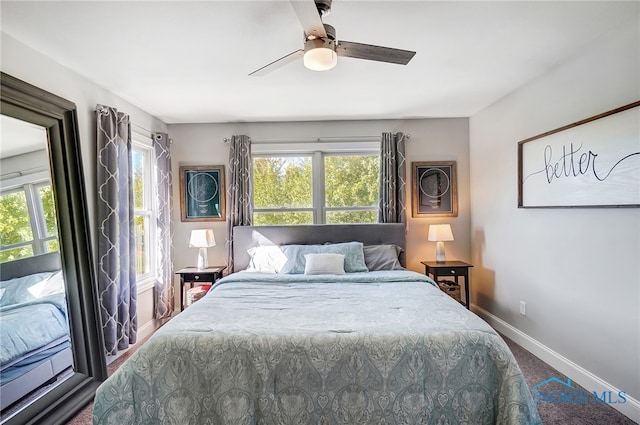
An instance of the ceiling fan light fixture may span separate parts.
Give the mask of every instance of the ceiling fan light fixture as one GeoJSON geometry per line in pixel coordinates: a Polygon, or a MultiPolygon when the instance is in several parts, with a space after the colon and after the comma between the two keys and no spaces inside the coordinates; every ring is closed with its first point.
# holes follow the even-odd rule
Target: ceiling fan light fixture
{"type": "Polygon", "coordinates": [[[307,41],[305,45],[305,49],[303,59],[304,66],[310,70],[319,71],[324,71],[329,70],[335,67],[337,63],[337,55],[335,51],[335,43],[331,40],[312,39],[307,41]]]}
{"type": "Polygon", "coordinates": [[[332,0],[289,0],[303,28],[304,49],[299,49],[264,66],[249,74],[249,76],[255,76],[264,75],[274,69],[292,62],[303,55],[303,63],[306,68],[317,71],[325,71],[334,68],[337,64],[337,56],[396,64],[407,65],[417,52],[413,51],[341,40],[337,41],[335,28],[328,24],[323,23],[322,19],[331,9],[332,0]]]}

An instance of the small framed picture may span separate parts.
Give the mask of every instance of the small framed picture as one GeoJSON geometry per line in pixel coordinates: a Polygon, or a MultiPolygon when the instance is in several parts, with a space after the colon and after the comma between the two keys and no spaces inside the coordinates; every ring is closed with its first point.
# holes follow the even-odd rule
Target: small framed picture
{"type": "Polygon", "coordinates": [[[456,161],[447,161],[445,162],[412,162],[413,175],[412,198],[412,217],[449,217],[458,215],[456,171],[456,161]]]}
{"type": "Polygon", "coordinates": [[[226,219],[225,214],[225,200],[226,196],[225,187],[225,173],[223,164],[213,166],[180,166],[180,198],[181,218],[183,222],[196,221],[223,221],[226,219]]]}

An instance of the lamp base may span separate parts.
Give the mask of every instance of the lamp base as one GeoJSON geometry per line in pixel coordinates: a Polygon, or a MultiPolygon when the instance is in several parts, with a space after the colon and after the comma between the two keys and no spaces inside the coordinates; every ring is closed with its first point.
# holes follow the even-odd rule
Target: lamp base
{"type": "Polygon", "coordinates": [[[197,268],[200,269],[205,269],[209,267],[208,265],[207,248],[202,247],[198,249],[200,250],[199,251],[197,263],[197,268]]]}
{"type": "Polygon", "coordinates": [[[446,262],[445,250],[444,246],[444,242],[440,241],[436,241],[436,262],[442,263],[446,262]]]}

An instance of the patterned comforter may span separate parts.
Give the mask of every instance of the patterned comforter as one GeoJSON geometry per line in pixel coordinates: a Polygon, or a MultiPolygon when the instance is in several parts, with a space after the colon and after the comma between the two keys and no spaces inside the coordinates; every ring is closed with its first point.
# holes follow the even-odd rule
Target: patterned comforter
{"type": "Polygon", "coordinates": [[[541,424],[529,390],[511,352],[499,336],[483,321],[436,288],[431,280],[420,274],[407,271],[349,273],[342,276],[272,275],[256,273],[237,273],[220,280],[208,294],[162,327],[98,389],[94,403],[93,424],[101,424],[467,424],[541,424]]]}
{"type": "Polygon", "coordinates": [[[69,335],[69,331],[66,313],[66,302],[64,294],[55,294],[41,298],[0,308],[0,366],[3,368],[12,364],[36,350],[40,349],[61,338],[69,335]]]}

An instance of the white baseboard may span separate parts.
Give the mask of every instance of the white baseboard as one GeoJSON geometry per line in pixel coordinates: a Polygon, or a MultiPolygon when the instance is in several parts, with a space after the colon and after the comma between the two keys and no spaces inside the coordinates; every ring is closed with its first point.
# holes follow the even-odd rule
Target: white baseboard
{"type": "Polygon", "coordinates": [[[149,321],[137,330],[137,341],[140,341],[152,334],[162,325],[163,321],[154,319],[149,321]]]}
{"type": "MultiPolygon", "coordinates": [[[[613,394],[617,394],[620,390],[587,370],[529,336],[513,326],[478,306],[473,304],[471,309],[495,329],[545,362],[590,392],[596,391],[601,394],[604,391],[612,391],[613,394]]],[[[611,404],[611,406],[635,422],[640,424],[640,401],[626,394],[627,401],[622,404],[611,404]]]]}

